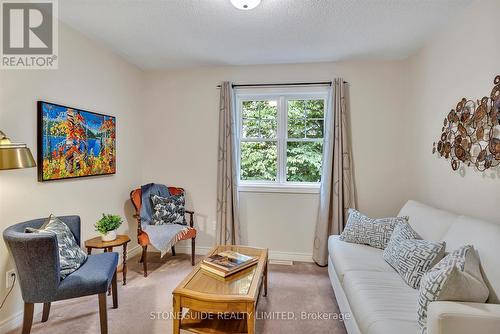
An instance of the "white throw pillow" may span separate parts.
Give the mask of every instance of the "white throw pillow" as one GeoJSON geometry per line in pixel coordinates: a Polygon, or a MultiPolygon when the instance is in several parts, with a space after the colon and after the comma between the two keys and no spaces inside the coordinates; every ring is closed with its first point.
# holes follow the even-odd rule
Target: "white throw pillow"
{"type": "Polygon", "coordinates": [[[419,288],[421,280],[424,274],[443,258],[445,251],[445,242],[438,242],[414,239],[402,241],[397,251],[397,268],[396,270],[407,284],[411,287],[415,289],[419,288]]]}
{"type": "Polygon", "coordinates": [[[426,331],[427,315],[427,309],[429,304],[433,301],[450,301],[473,302],[484,303],[488,298],[489,294],[489,290],[483,279],[481,272],[479,259],[473,246],[468,245],[460,248],[449,254],[423,276],[420,286],[418,300],[418,308],[417,312],[418,322],[424,332],[426,331]]]}
{"type": "Polygon", "coordinates": [[[388,244],[383,253],[383,257],[385,261],[391,265],[396,271],[398,267],[399,257],[399,250],[402,242],[406,240],[417,239],[422,239],[411,227],[408,223],[401,223],[396,226],[391,236],[388,244]]]}
{"type": "Polygon", "coordinates": [[[400,223],[407,223],[409,217],[398,217],[375,219],[370,218],[354,209],[349,209],[349,215],[347,223],[339,238],[341,240],[346,242],[369,245],[380,249],[384,249],[389,241],[392,233],[396,225],[400,223]]]}

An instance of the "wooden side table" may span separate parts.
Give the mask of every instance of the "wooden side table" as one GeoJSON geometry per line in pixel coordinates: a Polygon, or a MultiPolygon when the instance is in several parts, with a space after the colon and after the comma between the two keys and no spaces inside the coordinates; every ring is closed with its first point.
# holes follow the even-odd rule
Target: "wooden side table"
{"type": "Polygon", "coordinates": [[[127,256],[127,245],[130,241],[130,238],[126,235],[117,235],[117,237],[115,240],[106,242],[102,241],[101,237],[96,237],[85,241],[85,246],[89,255],[90,255],[93,249],[102,249],[106,252],[112,252],[114,247],[123,246],[123,272],[122,270],[123,276],[123,285],[126,285],[126,280],[127,268],[126,264],[127,256]]]}

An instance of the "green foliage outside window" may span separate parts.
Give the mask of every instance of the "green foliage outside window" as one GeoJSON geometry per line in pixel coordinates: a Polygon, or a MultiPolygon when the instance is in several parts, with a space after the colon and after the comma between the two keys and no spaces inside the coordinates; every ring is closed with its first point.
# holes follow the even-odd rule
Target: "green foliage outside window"
{"type": "MultiPolygon", "coordinates": [[[[324,130],[324,99],[316,100],[289,100],[287,107],[288,116],[286,147],[286,181],[293,182],[319,182],[321,178],[322,154],[324,130]]],[[[242,107],[242,136],[245,140],[241,142],[241,180],[277,181],[278,158],[277,133],[278,125],[278,100],[264,100],[262,101],[244,101],[242,107]]]]}

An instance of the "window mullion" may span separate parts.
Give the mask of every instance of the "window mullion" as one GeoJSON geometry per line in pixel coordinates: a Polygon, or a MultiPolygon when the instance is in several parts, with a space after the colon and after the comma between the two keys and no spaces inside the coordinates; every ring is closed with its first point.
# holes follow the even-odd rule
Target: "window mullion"
{"type": "Polygon", "coordinates": [[[279,140],[278,144],[279,148],[278,163],[279,174],[278,181],[280,183],[285,183],[286,179],[286,150],[287,140],[286,142],[287,134],[287,106],[285,97],[281,95],[279,102],[279,137],[278,135],[279,140]]]}

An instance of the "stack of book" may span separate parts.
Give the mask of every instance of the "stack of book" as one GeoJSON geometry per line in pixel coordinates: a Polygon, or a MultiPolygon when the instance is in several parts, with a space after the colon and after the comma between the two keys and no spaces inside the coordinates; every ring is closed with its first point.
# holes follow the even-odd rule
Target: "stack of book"
{"type": "Polygon", "coordinates": [[[201,264],[201,268],[222,277],[226,277],[240,271],[253,265],[258,262],[258,257],[253,257],[241,254],[237,252],[231,251],[225,251],[220,253],[213,255],[204,259],[201,264]]]}

